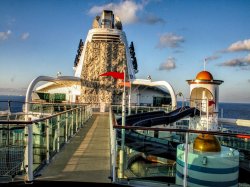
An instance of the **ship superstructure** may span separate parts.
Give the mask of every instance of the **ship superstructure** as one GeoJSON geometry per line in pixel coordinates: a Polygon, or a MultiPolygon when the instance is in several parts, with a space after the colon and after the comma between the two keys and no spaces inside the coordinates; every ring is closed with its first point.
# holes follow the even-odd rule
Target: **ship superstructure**
{"type": "MultiPolygon", "coordinates": [[[[104,155],[103,157],[92,156],[93,167],[90,171],[80,159],[74,166],[78,173],[80,167],[84,176],[89,170],[89,175],[99,176],[99,170],[102,176],[105,171],[95,162],[99,161],[104,165],[110,167],[111,172],[107,172],[112,182],[133,185],[133,180],[140,179],[139,183],[135,181],[135,187],[144,179],[154,179],[148,186],[160,185],[158,181],[164,179],[165,185],[196,186],[237,186],[243,181],[249,181],[249,179],[241,179],[249,177],[249,134],[241,133],[228,133],[220,132],[218,116],[219,94],[219,86],[223,81],[214,79],[211,73],[205,70],[198,73],[195,79],[187,80],[190,90],[189,106],[183,106],[176,109],[176,95],[170,84],[165,81],[153,81],[149,79],[136,79],[135,75],[138,71],[133,42],[129,47],[119,18],[114,18],[112,11],[104,11],[101,17],[97,16],[85,42],[80,40],[78,50],[74,64],[75,76],[62,76],[59,71],[56,77],[39,76],[31,82],[27,90],[24,112],[21,117],[25,121],[11,121],[8,115],[7,121],[2,121],[1,136],[0,141],[8,143],[7,150],[2,146],[3,159],[0,164],[4,169],[0,169],[0,171],[8,170],[7,174],[16,174],[25,167],[27,181],[32,183],[33,177],[34,165],[39,163],[38,169],[45,163],[49,164],[51,156],[60,151],[61,147],[76,133],[83,139],[71,157],[74,161],[76,155],[89,161],[89,149],[98,151],[90,155],[104,155]],[[119,106],[111,106],[109,118],[105,115],[99,114],[95,119],[88,122],[89,129],[86,136],[77,132],[86,126],[87,121],[92,115],[93,104],[100,104],[100,111],[105,113],[105,104],[120,104],[123,93],[122,111],[126,114],[126,104],[162,106],[162,99],[170,99],[172,106],[171,111],[165,112],[166,108],[136,107],[132,113],[129,105],[127,114],[119,118],[119,106]],[[132,85],[126,92],[129,103],[125,103],[125,92],[119,85],[123,80],[110,77],[99,76],[107,72],[125,72],[126,78],[132,85]],[[36,98],[51,102],[68,102],[63,104],[53,103],[31,103],[31,96],[36,85],[40,80],[49,82],[36,89],[36,98]],[[19,157],[18,162],[13,162],[14,157],[10,156],[13,152],[12,148],[17,142],[21,142],[19,149],[13,153],[21,152],[15,158],[19,157]],[[99,152],[100,149],[92,145],[100,147],[100,143],[110,147],[103,150],[108,153],[99,152]],[[91,146],[85,146],[88,150],[79,152],[83,144],[87,145],[91,143],[91,146]],[[108,133],[109,137],[105,143],[101,137],[107,137],[104,133],[108,133]],[[102,160],[109,160],[111,164],[104,164],[102,160]],[[88,142],[94,136],[97,142],[88,142]],[[105,129],[111,128],[109,132],[100,126],[107,125],[105,129]],[[119,125],[127,127],[122,131],[119,125]],[[110,155],[110,160],[105,155],[110,155]],[[9,125],[15,125],[11,129],[9,125]],[[98,130],[95,135],[94,130],[98,130]],[[101,132],[104,136],[99,136],[101,132]],[[13,172],[13,168],[18,168],[13,172]],[[77,101],[81,103],[73,103],[77,101]]],[[[68,168],[69,162],[67,157],[63,173],[68,169],[72,172],[72,167],[68,168]]],[[[62,179],[62,174],[53,177],[62,179]]],[[[6,172],[2,172],[2,176],[6,176],[6,172]]]]}
{"type": "Polygon", "coordinates": [[[48,83],[36,89],[37,92],[43,92],[56,94],[58,93],[65,93],[65,101],[75,102],[95,104],[100,105],[121,104],[123,88],[119,84],[124,80],[120,79],[115,79],[112,77],[105,77],[99,75],[109,72],[125,72],[125,81],[132,83],[131,87],[126,91],[130,98],[128,102],[132,105],[161,106],[164,104],[171,104],[176,107],[176,97],[171,85],[166,82],[158,84],[148,79],[136,79],[135,75],[138,71],[138,66],[133,42],[128,45],[126,35],[123,30],[122,23],[119,17],[115,16],[111,10],[104,10],[101,16],[96,16],[93,21],[92,28],[88,33],[85,42],[81,39],[79,43],[76,56],[74,62],[74,77],[80,80],[76,83],[61,82],[48,83]]]}
{"type": "Polygon", "coordinates": [[[121,95],[122,91],[121,87],[117,84],[120,80],[114,79],[110,77],[101,77],[100,75],[107,72],[123,72],[125,67],[127,81],[135,78],[135,71],[134,67],[132,63],[126,36],[122,29],[122,24],[118,17],[114,17],[113,12],[108,10],[104,10],[101,17],[97,16],[96,17],[93,22],[93,28],[89,32],[86,39],[85,44],[80,40],[78,52],[74,63],[75,75],[76,77],[80,77],[82,81],[81,95],[79,99],[80,102],[89,103],[121,103],[121,95]]]}

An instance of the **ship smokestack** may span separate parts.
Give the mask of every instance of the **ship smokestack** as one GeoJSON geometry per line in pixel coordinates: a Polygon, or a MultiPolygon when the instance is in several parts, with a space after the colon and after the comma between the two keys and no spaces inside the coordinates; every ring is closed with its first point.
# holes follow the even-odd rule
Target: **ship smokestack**
{"type": "Polygon", "coordinates": [[[108,10],[104,10],[102,13],[101,20],[101,27],[104,28],[109,28],[113,29],[114,27],[114,16],[112,11],[108,10]]]}

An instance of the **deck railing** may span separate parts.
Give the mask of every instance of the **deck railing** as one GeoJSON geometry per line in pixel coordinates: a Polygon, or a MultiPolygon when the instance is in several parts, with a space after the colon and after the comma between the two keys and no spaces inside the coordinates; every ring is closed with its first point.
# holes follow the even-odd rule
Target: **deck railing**
{"type": "Polygon", "coordinates": [[[14,120],[10,114],[5,120],[0,120],[0,176],[3,176],[13,178],[17,175],[24,176],[24,180],[27,182],[31,182],[36,174],[44,165],[49,163],[52,157],[58,152],[59,152],[63,145],[68,142],[71,137],[78,132],[80,128],[84,127],[85,122],[92,116],[92,108],[86,105],[78,104],[64,104],[66,105],[58,104],[49,104],[44,105],[35,103],[31,103],[31,109],[29,113],[30,114],[20,113],[14,120]],[[28,116],[28,121],[25,121],[25,116],[28,116]]]}
{"type": "Polygon", "coordinates": [[[133,185],[140,184],[135,181],[146,182],[150,187],[150,183],[161,182],[165,184],[176,184],[181,186],[204,185],[212,186],[216,185],[223,186],[228,186],[249,185],[250,181],[249,177],[250,171],[250,133],[244,131],[230,132],[193,130],[188,128],[187,119],[178,121],[177,124],[187,128],[177,128],[176,124],[163,125],[160,127],[146,127],[124,126],[118,125],[117,120],[122,116],[115,116],[116,107],[110,109],[110,131],[111,153],[111,174],[113,182],[133,185]],[[212,157],[210,153],[201,152],[201,156],[192,162],[195,166],[196,162],[202,163],[200,167],[192,167],[190,164],[193,154],[197,152],[193,147],[195,138],[200,134],[213,135],[219,140],[224,156],[229,160],[233,161],[224,165],[225,170],[217,168],[209,169],[207,164],[211,161],[212,157]],[[203,179],[195,179],[194,174],[197,168],[202,169],[207,168],[207,175],[211,178],[203,179]],[[224,174],[224,179],[217,180],[218,176],[212,172],[229,172],[224,174]],[[122,134],[123,132],[125,145],[122,151],[122,134]],[[238,177],[232,179],[233,175],[238,177]]]}
{"type": "MultiPolygon", "coordinates": [[[[132,105],[132,106],[129,107],[131,108],[127,108],[126,111],[128,115],[133,114],[148,112],[153,111],[157,111],[162,110],[160,111],[170,112],[172,110],[172,106],[170,105],[168,105],[160,107],[143,106],[132,105]]],[[[120,105],[112,105],[112,109],[117,115],[122,113],[122,106],[120,105]]]]}

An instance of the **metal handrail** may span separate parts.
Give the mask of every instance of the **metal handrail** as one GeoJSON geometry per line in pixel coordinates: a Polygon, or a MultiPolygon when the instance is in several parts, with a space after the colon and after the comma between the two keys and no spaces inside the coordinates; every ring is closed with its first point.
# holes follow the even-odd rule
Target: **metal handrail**
{"type": "Polygon", "coordinates": [[[212,131],[196,130],[188,129],[170,128],[159,128],[149,127],[127,126],[113,125],[113,128],[119,129],[134,130],[143,130],[160,131],[176,132],[191,133],[195,133],[217,135],[233,137],[241,138],[245,138],[250,139],[250,134],[240,133],[229,133],[217,131],[212,131]]]}
{"type": "MultiPolygon", "coordinates": [[[[235,132],[231,133],[219,131],[210,131],[202,130],[188,129],[183,129],[175,128],[164,126],[163,128],[161,127],[152,127],[134,126],[131,124],[125,124],[125,126],[119,125],[118,126],[117,119],[113,111],[114,110],[110,110],[111,113],[110,118],[112,125],[113,132],[119,132],[119,130],[123,129],[129,131],[131,130],[136,131],[157,131],[182,133],[185,137],[184,141],[185,150],[184,157],[185,161],[184,170],[184,176],[183,185],[187,186],[188,177],[187,172],[188,171],[187,158],[188,153],[186,151],[189,149],[187,148],[189,141],[189,137],[187,137],[191,134],[205,134],[222,136],[226,138],[226,137],[230,137],[244,140],[245,142],[249,142],[250,136],[250,134],[249,134],[245,132],[235,132]]],[[[123,177],[119,177],[119,171],[123,169],[118,167],[115,164],[112,168],[113,172],[117,172],[113,175],[118,177],[113,179],[113,182],[118,182],[123,179],[123,177]]],[[[119,142],[121,137],[117,136],[114,134],[112,134],[112,139],[118,142],[119,142]]],[[[244,148],[242,149],[239,147],[235,148],[242,152],[247,151],[249,151],[249,149],[245,150],[244,148]]],[[[116,150],[114,147],[114,152],[117,151],[117,147],[116,150]]],[[[117,160],[120,157],[116,157],[117,160]]],[[[114,156],[115,154],[111,155],[114,156]]]]}
{"type": "MultiPolygon", "coordinates": [[[[61,115],[65,113],[67,113],[74,110],[79,109],[82,107],[77,107],[72,109],[71,109],[61,112],[59,112],[55,114],[53,114],[49,116],[37,119],[25,121],[19,120],[0,120],[0,125],[3,124],[16,124],[14,125],[21,124],[27,124],[27,125],[40,122],[46,120],[46,119],[50,119],[57,116],[61,115]]],[[[82,105],[85,106],[87,105],[82,105]]],[[[27,115],[29,115],[28,113],[27,115]]]]}
{"type": "MultiPolygon", "coordinates": [[[[54,143],[53,146],[52,151],[58,152],[61,145],[60,134],[60,128],[65,128],[66,133],[63,142],[67,142],[69,137],[72,137],[74,133],[78,132],[79,127],[83,127],[83,123],[84,123],[91,117],[92,113],[92,109],[88,105],[84,104],[80,104],[69,109],[61,112],[51,114],[48,116],[42,117],[38,119],[30,119],[25,121],[23,120],[0,120],[0,130],[7,130],[9,131],[19,129],[23,129],[22,134],[25,133],[25,140],[21,140],[26,142],[25,150],[23,150],[25,156],[23,161],[24,163],[22,170],[26,169],[26,176],[24,180],[27,182],[31,182],[33,179],[33,173],[37,171],[32,169],[33,161],[33,136],[39,135],[39,133],[35,135],[32,129],[37,128],[36,125],[42,124],[45,129],[45,133],[46,137],[44,137],[46,142],[45,148],[47,149],[46,154],[46,160],[42,161],[42,165],[46,161],[46,163],[49,163],[50,155],[49,151],[50,147],[49,142],[50,131],[49,129],[53,130],[55,134],[54,140],[56,140],[55,145],[56,149],[54,151],[54,143]],[[49,126],[51,120],[51,123],[55,122],[55,127],[52,129],[49,126]],[[62,127],[64,123],[66,123],[66,127],[62,127]],[[67,119],[65,120],[59,120],[63,118],[62,117],[67,119]],[[8,128],[4,128],[7,124],[8,128]],[[59,124],[63,123],[62,126],[59,124]],[[78,122],[82,122],[81,124],[78,122]]],[[[32,110],[31,112],[24,115],[33,115],[32,110]]]]}

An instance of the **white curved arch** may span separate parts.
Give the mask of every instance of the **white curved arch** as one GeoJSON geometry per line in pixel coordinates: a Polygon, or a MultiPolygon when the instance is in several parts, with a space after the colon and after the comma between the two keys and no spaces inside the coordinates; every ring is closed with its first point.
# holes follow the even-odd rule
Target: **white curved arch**
{"type": "Polygon", "coordinates": [[[172,103],[172,109],[175,109],[177,106],[177,101],[175,92],[173,88],[168,82],[164,81],[155,81],[153,82],[149,80],[143,79],[133,79],[135,80],[131,80],[131,83],[135,85],[139,85],[154,86],[162,86],[166,88],[169,92],[171,97],[172,103]]]}
{"type": "Polygon", "coordinates": [[[78,77],[68,76],[59,76],[55,78],[55,77],[44,76],[40,76],[32,80],[28,87],[28,88],[26,92],[25,105],[24,112],[27,114],[29,111],[29,102],[33,101],[32,100],[31,95],[32,97],[32,92],[37,83],[41,81],[55,82],[56,81],[75,81],[77,82],[82,80],[78,77]]]}
{"type": "MultiPolygon", "coordinates": [[[[31,81],[26,92],[25,105],[24,113],[25,112],[26,113],[25,117],[25,121],[28,121],[29,117],[28,118],[29,106],[29,102],[33,101],[32,100],[31,95],[32,97],[32,92],[36,84],[41,81],[47,81],[51,82],[58,81],[81,81],[81,79],[77,77],[67,76],[60,76],[55,78],[53,77],[43,76],[39,76],[31,81]]],[[[29,181],[33,181],[33,126],[31,125],[29,125],[25,128],[27,128],[28,136],[27,138],[28,146],[26,146],[25,151],[25,158],[24,162],[27,167],[27,180],[29,181]]]]}

